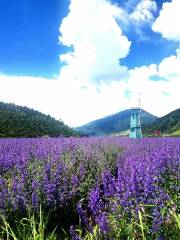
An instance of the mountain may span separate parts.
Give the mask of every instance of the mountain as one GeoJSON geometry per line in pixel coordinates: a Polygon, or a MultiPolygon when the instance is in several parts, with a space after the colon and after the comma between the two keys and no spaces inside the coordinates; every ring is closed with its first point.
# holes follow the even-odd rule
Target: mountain
{"type": "MultiPolygon", "coordinates": [[[[93,121],[87,124],[80,127],[74,129],[84,134],[95,136],[110,135],[114,135],[122,133],[128,134],[127,133],[128,128],[129,130],[130,118],[132,110],[128,109],[112,115],[93,121]]],[[[143,126],[149,125],[149,124],[154,122],[157,118],[157,117],[143,110],[141,112],[141,117],[143,126]]]]}
{"type": "Polygon", "coordinates": [[[157,119],[154,123],[147,126],[146,131],[148,132],[152,132],[156,130],[158,130],[162,133],[173,135],[180,135],[180,108],[176,110],[171,112],[168,114],[162,117],[157,119]]]}
{"type": "Polygon", "coordinates": [[[58,136],[75,136],[79,135],[72,129],[67,126],[61,121],[56,120],[50,116],[41,113],[32,109],[25,107],[17,106],[13,104],[6,104],[2,102],[0,102],[0,137],[28,137],[51,136],[53,137],[58,136]]]}

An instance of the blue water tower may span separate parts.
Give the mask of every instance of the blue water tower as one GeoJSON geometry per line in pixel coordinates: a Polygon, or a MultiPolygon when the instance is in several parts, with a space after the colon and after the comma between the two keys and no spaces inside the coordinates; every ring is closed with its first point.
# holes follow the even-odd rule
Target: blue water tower
{"type": "Polygon", "coordinates": [[[142,132],[141,125],[140,112],[141,112],[140,108],[133,108],[131,114],[130,125],[130,129],[129,138],[142,138],[142,132]]]}

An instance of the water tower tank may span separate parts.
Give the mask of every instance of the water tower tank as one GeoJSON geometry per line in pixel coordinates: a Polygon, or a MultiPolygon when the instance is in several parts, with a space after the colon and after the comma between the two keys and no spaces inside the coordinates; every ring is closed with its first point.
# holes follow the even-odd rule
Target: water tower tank
{"type": "Polygon", "coordinates": [[[142,138],[142,131],[141,126],[140,111],[141,111],[140,108],[133,108],[131,113],[130,124],[130,129],[129,138],[142,138]]]}

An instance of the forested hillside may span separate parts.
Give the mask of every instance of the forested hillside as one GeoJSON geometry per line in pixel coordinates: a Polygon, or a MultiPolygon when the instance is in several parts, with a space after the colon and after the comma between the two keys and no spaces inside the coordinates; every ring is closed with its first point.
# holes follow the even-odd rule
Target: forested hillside
{"type": "Polygon", "coordinates": [[[34,110],[26,107],[17,106],[13,104],[6,104],[2,102],[0,102],[0,137],[28,137],[51,136],[53,137],[58,136],[76,136],[77,134],[74,130],[65,125],[62,121],[55,120],[55,119],[48,115],[46,115],[34,110]]]}
{"type": "Polygon", "coordinates": [[[180,135],[180,108],[162,117],[157,119],[154,123],[149,125],[145,130],[147,132],[152,132],[158,130],[162,133],[165,133],[175,135],[180,135]]]}
{"type": "MultiPolygon", "coordinates": [[[[95,136],[109,135],[121,133],[123,131],[125,131],[129,129],[130,122],[130,118],[132,111],[131,109],[128,109],[117,113],[110,116],[105,117],[101,119],[96,120],[80,127],[74,128],[78,131],[84,134],[95,136]]],[[[148,125],[154,122],[157,118],[157,117],[143,110],[141,112],[141,117],[143,125],[144,126],[148,125]]]]}

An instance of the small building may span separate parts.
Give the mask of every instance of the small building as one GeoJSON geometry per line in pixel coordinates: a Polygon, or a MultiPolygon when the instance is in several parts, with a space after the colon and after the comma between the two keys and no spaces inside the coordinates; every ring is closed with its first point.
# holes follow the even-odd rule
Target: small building
{"type": "Polygon", "coordinates": [[[139,108],[133,108],[132,111],[130,121],[130,129],[129,138],[142,138],[142,131],[141,122],[140,115],[141,109],[139,108]]]}

